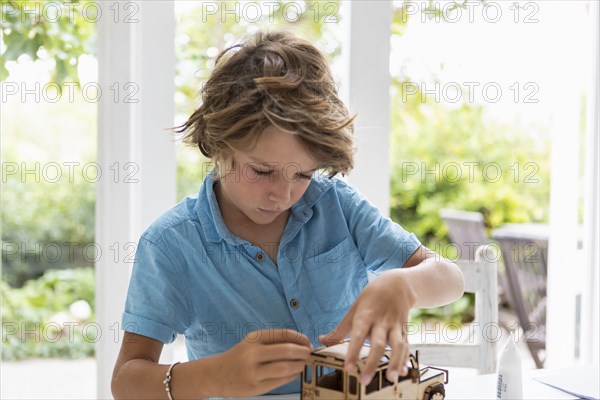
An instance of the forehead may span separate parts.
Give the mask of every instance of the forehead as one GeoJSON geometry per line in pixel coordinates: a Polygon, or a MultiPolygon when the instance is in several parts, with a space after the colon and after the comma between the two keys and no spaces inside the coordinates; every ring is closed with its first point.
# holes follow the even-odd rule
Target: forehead
{"type": "Polygon", "coordinates": [[[273,168],[283,168],[289,165],[294,165],[303,170],[311,170],[317,168],[317,163],[307,150],[305,146],[296,134],[273,127],[269,127],[262,132],[255,145],[250,148],[239,151],[243,161],[267,165],[273,168]]]}

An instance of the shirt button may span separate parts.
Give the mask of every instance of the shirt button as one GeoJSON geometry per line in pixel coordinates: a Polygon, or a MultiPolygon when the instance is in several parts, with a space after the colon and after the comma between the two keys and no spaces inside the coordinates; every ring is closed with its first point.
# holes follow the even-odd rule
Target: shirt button
{"type": "Polygon", "coordinates": [[[262,261],[264,259],[264,255],[263,253],[259,253],[256,255],[256,259],[259,261],[262,261]]]}
{"type": "Polygon", "coordinates": [[[299,305],[299,301],[295,299],[292,299],[290,302],[290,306],[294,309],[296,309],[299,305]]]}

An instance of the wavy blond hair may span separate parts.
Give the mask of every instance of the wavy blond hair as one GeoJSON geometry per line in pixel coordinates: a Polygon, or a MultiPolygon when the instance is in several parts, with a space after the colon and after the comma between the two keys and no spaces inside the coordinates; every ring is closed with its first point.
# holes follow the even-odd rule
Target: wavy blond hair
{"type": "Polygon", "coordinates": [[[175,132],[182,134],[184,143],[197,146],[203,154],[218,164],[229,159],[234,150],[244,149],[254,145],[265,128],[271,125],[296,134],[312,157],[318,162],[319,168],[327,171],[330,178],[339,173],[346,174],[353,168],[353,157],[355,150],[353,142],[353,121],[356,115],[351,116],[340,99],[325,56],[309,42],[285,31],[267,32],[260,31],[247,37],[240,43],[225,49],[217,57],[214,69],[200,91],[201,105],[185,123],[175,128],[175,132]]]}

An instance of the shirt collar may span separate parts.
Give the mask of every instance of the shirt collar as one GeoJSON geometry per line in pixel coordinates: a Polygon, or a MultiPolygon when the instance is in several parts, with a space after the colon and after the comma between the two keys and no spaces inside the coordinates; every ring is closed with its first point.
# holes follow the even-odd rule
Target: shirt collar
{"type": "MultiPolygon", "coordinates": [[[[214,190],[214,168],[208,174],[204,180],[199,192],[196,202],[195,209],[208,242],[217,242],[224,240],[233,245],[243,244],[247,242],[231,233],[225,224],[218,204],[214,190]]],[[[292,206],[291,211],[291,215],[304,223],[310,219],[313,213],[312,208],[319,199],[333,184],[333,179],[328,178],[325,174],[315,173],[312,178],[307,190],[297,203],[292,206]]]]}
{"type": "Polygon", "coordinates": [[[312,178],[308,188],[304,194],[297,203],[291,207],[292,215],[300,220],[304,223],[309,220],[313,213],[312,208],[320,198],[333,184],[333,180],[327,177],[327,175],[315,173],[312,178]]]}

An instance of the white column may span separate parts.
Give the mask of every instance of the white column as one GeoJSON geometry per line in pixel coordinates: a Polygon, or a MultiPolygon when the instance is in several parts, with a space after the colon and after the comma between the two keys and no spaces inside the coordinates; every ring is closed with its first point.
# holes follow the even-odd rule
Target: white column
{"type": "MultiPolygon", "coordinates": [[[[580,93],[578,85],[562,84],[546,81],[540,88],[545,91],[544,100],[552,111],[551,130],[551,163],[550,210],[549,214],[550,226],[547,291],[547,341],[546,346],[547,354],[546,367],[566,367],[575,364],[576,316],[576,295],[583,282],[583,267],[576,261],[578,240],[579,160],[579,143],[580,93]]],[[[549,39],[559,50],[550,66],[557,77],[561,72],[577,70],[575,64],[577,47],[572,45],[573,37],[557,31],[549,39]]],[[[544,22],[550,25],[563,23],[565,18],[573,20],[573,15],[565,12],[561,2],[544,2],[544,22]]]]}
{"type": "MultiPolygon", "coordinates": [[[[139,183],[134,183],[133,205],[135,209],[133,225],[134,237],[138,238],[153,221],[175,204],[176,198],[176,158],[173,134],[166,129],[173,127],[175,111],[174,95],[175,91],[175,26],[174,3],[170,1],[139,1],[140,13],[139,23],[134,24],[132,56],[131,61],[135,80],[139,85],[139,95],[140,101],[132,106],[133,115],[131,137],[133,143],[134,157],[139,167],[139,183]]],[[[160,363],[171,363],[173,356],[171,345],[163,347],[160,363]]]]}
{"type": "Polygon", "coordinates": [[[345,102],[352,113],[359,113],[355,123],[355,138],[358,149],[355,159],[355,168],[348,178],[369,200],[379,208],[384,215],[389,216],[390,179],[389,166],[390,104],[390,93],[391,79],[389,71],[390,42],[392,17],[392,1],[366,1],[341,1],[344,41],[341,46],[346,67],[341,88],[345,102]]]}
{"type": "Polygon", "coordinates": [[[131,49],[131,24],[114,23],[110,15],[109,3],[97,2],[104,16],[98,21],[97,34],[98,80],[104,94],[99,101],[98,110],[98,163],[103,173],[102,179],[96,183],[96,228],[95,239],[103,255],[96,261],[96,319],[103,332],[101,339],[96,343],[97,377],[97,398],[111,398],[110,385],[112,369],[118,352],[121,335],[120,330],[120,318],[130,273],[130,266],[124,263],[121,256],[115,264],[110,249],[121,248],[124,244],[135,240],[131,228],[133,185],[123,183],[121,179],[113,179],[111,166],[119,165],[118,172],[127,163],[132,161],[132,143],[130,142],[131,104],[120,102],[114,102],[109,88],[116,83],[120,86],[132,81],[129,60],[131,49]]]}
{"type": "Polygon", "coordinates": [[[600,59],[599,40],[600,8],[598,2],[590,2],[590,8],[592,24],[591,71],[591,84],[587,96],[586,162],[585,170],[584,193],[584,236],[583,241],[585,277],[582,295],[582,333],[581,354],[583,364],[599,363],[600,322],[599,318],[600,306],[599,294],[600,262],[600,253],[597,245],[600,238],[599,208],[600,198],[599,192],[600,124],[598,113],[600,106],[600,59]]]}
{"type": "Polygon", "coordinates": [[[136,236],[140,235],[154,220],[174,204],[176,197],[176,188],[175,184],[176,168],[175,148],[172,133],[166,129],[173,127],[175,108],[174,102],[175,84],[175,52],[174,47],[175,27],[174,4],[170,1],[158,1],[148,2],[140,1],[140,22],[134,25],[132,55],[131,62],[136,82],[139,86],[138,102],[132,105],[132,139],[135,144],[134,149],[135,158],[143,168],[139,169],[140,183],[135,185],[135,205],[140,208],[136,216],[137,220],[134,226],[136,236]]]}
{"type": "Polygon", "coordinates": [[[120,346],[122,335],[120,323],[132,265],[131,260],[140,234],[151,222],[175,202],[175,152],[169,133],[162,130],[172,126],[174,118],[174,16],[173,3],[169,1],[98,3],[103,13],[97,25],[98,44],[99,84],[103,91],[98,110],[98,162],[103,174],[97,185],[96,222],[96,241],[103,254],[96,262],[96,320],[103,332],[96,346],[97,368],[97,398],[111,398],[110,385],[112,371],[120,346]]]}

